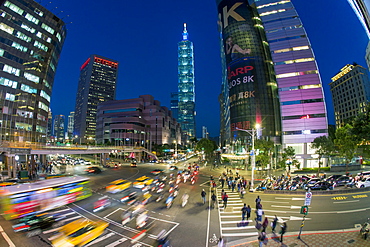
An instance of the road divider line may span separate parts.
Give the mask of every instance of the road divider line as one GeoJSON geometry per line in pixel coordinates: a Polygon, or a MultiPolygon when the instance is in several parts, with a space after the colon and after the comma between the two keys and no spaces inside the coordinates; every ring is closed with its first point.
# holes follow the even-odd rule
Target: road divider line
{"type": "Polygon", "coordinates": [[[9,247],[16,247],[9,237],[0,225],[0,231],[4,238],[8,243],[9,245],[9,247]]]}
{"type": "Polygon", "coordinates": [[[105,235],[94,240],[88,244],[83,247],[87,247],[102,241],[114,235],[116,235],[112,232],[108,233],[110,234],[105,235]]]}

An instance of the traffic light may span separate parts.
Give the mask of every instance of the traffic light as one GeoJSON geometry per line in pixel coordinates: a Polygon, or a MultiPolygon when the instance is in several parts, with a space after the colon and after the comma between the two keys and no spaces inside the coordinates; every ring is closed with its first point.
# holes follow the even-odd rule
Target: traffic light
{"type": "Polygon", "coordinates": [[[307,215],[308,213],[308,206],[302,206],[301,209],[300,214],[302,214],[307,215]]]}

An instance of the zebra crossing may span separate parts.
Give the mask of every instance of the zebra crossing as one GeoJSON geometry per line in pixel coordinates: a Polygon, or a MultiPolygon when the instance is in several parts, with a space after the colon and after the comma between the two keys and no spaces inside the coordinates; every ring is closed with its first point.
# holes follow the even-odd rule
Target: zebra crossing
{"type": "Polygon", "coordinates": [[[244,237],[257,236],[258,232],[254,225],[254,221],[250,219],[243,222],[247,222],[249,223],[243,226],[238,226],[238,223],[241,223],[242,220],[241,215],[242,214],[241,209],[244,204],[240,198],[240,194],[237,192],[233,192],[227,189],[224,189],[228,196],[228,201],[225,209],[221,197],[221,190],[217,190],[219,206],[219,214],[220,224],[221,236],[226,237],[244,237]]]}
{"type": "MultiPolygon", "coordinates": [[[[83,247],[99,247],[103,246],[112,247],[123,247],[134,246],[138,247],[147,246],[152,246],[152,245],[139,241],[139,238],[136,242],[133,237],[126,236],[120,233],[113,230],[107,228],[105,232],[101,235],[83,247]]],[[[80,218],[87,218],[81,214],[69,208],[58,210],[51,212],[57,214],[62,214],[66,217],[58,222],[61,227],[56,227],[51,229],[45,230],[41,233],[51,242],[57,237],[58,232],[62,226],[80,218]]],[[[131,233],[134,235],[140,233],[140,230],[132,229],[136,231],[131,233]]],[[[153,236],[149,236],[150,238],[154,238],[153,236]]]]}

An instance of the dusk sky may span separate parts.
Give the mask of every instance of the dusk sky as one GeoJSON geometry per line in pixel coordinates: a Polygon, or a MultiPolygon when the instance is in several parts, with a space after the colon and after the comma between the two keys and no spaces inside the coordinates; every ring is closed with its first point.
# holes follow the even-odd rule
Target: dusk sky
{"type": "MultiPolygon", "coordinates": [[[[189,39],[194,45],[197,137],[201,137],[201,126],[206,126],[211,137],[219,136],[219,109],[218,98],[221,87],[221,65],[219,39],[217,28],[217,8],[215,0],[189,0],[129,1],[107,0],[103,1],[67,0],[50,2],[38,1],[67,23],[67,36],[60,58],[54,83],[51,105],[53,115],[61,114],[67,116],[75,107],[75,100],[79,76],[79,68],[92,53],[119,61],[119,70],[116,99],[136,98],[140,95],[150,94],[170,109],[170,92],[177,92],[177,44],[182,38],[183,23],[187,23],[189,39]]],[[[292,0],[302,20],[315,54],[325,92],[329,120],[329,124],[335,124],[329,84],[332,78],[343,66],[355,62],[362,66],[366,67],[364,56],[368,40],[363,28],[346,0],[292,0]]]]}

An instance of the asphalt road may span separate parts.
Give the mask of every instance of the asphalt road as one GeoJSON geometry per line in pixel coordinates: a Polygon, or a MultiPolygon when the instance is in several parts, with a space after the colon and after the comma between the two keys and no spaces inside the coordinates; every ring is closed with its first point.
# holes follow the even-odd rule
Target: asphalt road
{"type": "MultiPolygon", "coordinates": [[[[163,169],[167,175],[174,172],[168,170],[167,166],[159,164],[138,164],[138,168],[132,168],[127,164],[118,169],[107,169],[103,173],[90,176],[93,196],[86,199],[55,210],[62,212],[68,216],[66,222],[83,217],[94,220],[103,220],[110,223],[108,230],[101,236],[86,246],[96,247],[101,246],[156,246],[155,238],[163,230],[168,231],[171,246],[215,246],[208,241],[215,234],[218,238],[221,234],[228,241],[238,240],[245,237],[257,235],[253,220],[256,215],[252,211],[252,220],[244,227],[237,226],[241,219],[241,207],[245,202],[255,209],[255,197],[260,194],[265,215],[270,219],[276,214],[281,221],[287,221],[289,231],[299,231],[302,221],[300,209],[304,202],[304,195],[269,195],[261,193],[247,193],[242,200],[238,193],[226,190],[230,196],[227,208],[223,209],[222,204],[213,209],[209,207],[210,188],[209,183],[209,175],[213,174],[216,177],[220,171],[201,168],[200,174],[195,185],[181,183],[178,197],[174,201],[174,205],[170,209],[165,208],[164,200],[158,203],[153,201],[145,206],[150,217],[147,232],[141,239],[136,242],[131,241],[140,231],[133,220],[122,227],[122,214],[131,209],[129,205],[122,204],[119,200],[123,195],[106,193],[105,186],[110,182],[116,179],[121,178],[132,181],[143,175],[154,177],[149,172],[157,168],[163,169]],[[110,196],[112,203],[111,207],[93,214],[93,203],[104,195],[110,196]],[[181,205],[181,197],[186,191],[190,196],[188,204],[182,209],[181,205]],[[202,203],[200,193],[203,188],[207,193],[207,204],[202,203]]],[[[366,192],[341,195],[327,195],[313,196],[302,231],[336,230],[355,227],[356,224],[361,224],[369,215],[369,194],[366,192]]],[[[50,246],[49,238],[56,234],[57,229],[51,229],[38,236],[28,238],[23,234],[14,233],[11,227],[11,223],[0,218],[0,233],[0,246],[9,246],[7,236],[18,247],[50,246]]],[[[217,194],[220,199],[221,188],[217,188],[217,194]]],[[[158,196],[153,194],[154,199],[158,196]]]]}

